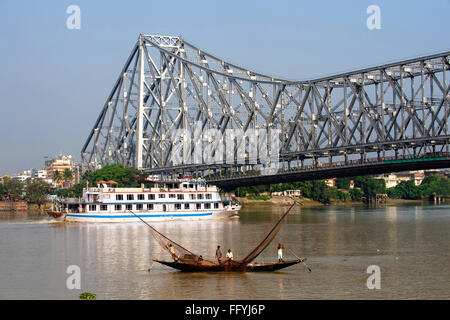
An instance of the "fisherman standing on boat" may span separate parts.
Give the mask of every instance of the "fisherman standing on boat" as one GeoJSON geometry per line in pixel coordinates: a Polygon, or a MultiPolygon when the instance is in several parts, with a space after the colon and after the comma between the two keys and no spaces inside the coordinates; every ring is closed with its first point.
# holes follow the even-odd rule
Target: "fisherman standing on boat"
{"type": "Polygon", "coordinates": [[[222,262],[222,252],[220,248],[220,245],[218,245],[216,250],[216,254],[215,254],[219,264],[222,262]]]}
{"type": "Polygon", "coordinates": [[[278,251],[278,261],[280,262],[284,262],[283,258],[282,251],[284,247],[284,245],[280,243],[279,242],[277,247],[278,251]]]}
{"type": "Polygon", "coordinates": [[[233,260],[233,254],[231,250],[232,249],[228,249],[227,254],[226,252],[226,257],[227,261],[233,260]]]}
{"type": "Polygon", "coordinates": [[[176,255],[173,247],[171,243],[169,243],[168,247],[170,254],[171,252],[172,257],[176,263],[178,260],[178,259],[176,255]]]}

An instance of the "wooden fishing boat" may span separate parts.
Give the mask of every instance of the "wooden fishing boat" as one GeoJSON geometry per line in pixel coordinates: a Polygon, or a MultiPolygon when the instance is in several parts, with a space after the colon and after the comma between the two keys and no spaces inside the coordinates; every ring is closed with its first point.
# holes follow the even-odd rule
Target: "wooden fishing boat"
{"type": "Polygon", "coordinates": [[[194,264],[171,261],[163,261],[155,259],[154,261],[181,271],[192,272],[216,272],[225,271],[234,272],[238,271],[243,272],[266,272],[275,271],[300,263],[305,261],[307,259],[299,259],[281,262],[250,263],[242,267],[231,266],[225,262],[221,264],[215,263],[202,263],[194,264]]]}
{"type": "Polygon", "coordinates": [[[295,204],[295,201],[288,210],[283,215],[268,234],[257,247],[241,260],[235,260],[229,259],[220,263],[201,258],[203,257],[186,249],[168,238],[146,222],[136,214],[131,212],[150,228],[151,233],[164,250],[168,251],[172,257],[173,261],[166,261],[155,259],[153,261],[163,265],[168,266],[181,271],[192,272],[247,272],[270,271],[275,271],[300,263],[302,263],[311,271],[305,262],[307,258],[301,258],[295,255],[297,259],[283,262],[271,262],[261,263],[253,262],[258,255],[268,246],[275,237],[279,230],[284,219],[295,204]]]}

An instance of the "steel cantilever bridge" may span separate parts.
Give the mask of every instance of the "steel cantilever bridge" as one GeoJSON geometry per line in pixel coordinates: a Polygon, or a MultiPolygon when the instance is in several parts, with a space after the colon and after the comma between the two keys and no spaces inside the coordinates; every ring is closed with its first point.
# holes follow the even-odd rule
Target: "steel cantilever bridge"
{"type": "Polygon", "coordinates": [[[150,173],[169,173],[189,175],[202,175],[222,188],[229,189],[239,186],[407,170],[450,167],[449,142],[449,85],[450,51],[306,81],[289,81],[260,74],[227,62],[196,47],[179,36],[165,36],[141,34],[119,75],[81,152],[84,166],[91,169],[115,163],[136,167],[150,173]],[[226,132],[231,130],[272,135],[256,148],[251,137],[228,136],[226,132]],[[215,146],[213,158],[200,155],[211,145],[215,146]],[[183,153],[183,161],[174,162],[174,156],[183,153]],[[270,154],[269,160],[259,156],[264,151],[270,154]],[[256,149],[256,157],[251,156],[251,148],[256,149]],[[270,166],[270,171],[261,169],[270,166]],[[181,142],[183,147],[175,147],[181,142]]]}

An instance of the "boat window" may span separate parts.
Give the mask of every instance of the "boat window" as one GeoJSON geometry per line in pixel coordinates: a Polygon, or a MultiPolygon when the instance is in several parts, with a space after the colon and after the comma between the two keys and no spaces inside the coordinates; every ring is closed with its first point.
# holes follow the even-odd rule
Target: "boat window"
{"type": "Polygon", "coordinates": [[[115,211],[121,211],[122,209],[122,205],[115,205],[115,211]]]}
{"type": "Polygon", "coordinates": [[[123,200],[123,195],[121,194],[117,194],[116,196],[116,200],[123,200]]]}
{"type": "Polygon", "coordinates": [[[132,194],[127,194],[127,200],[134,200],[134,195],[132,194]]]}
{"type": "Polygon", "coordinates": [[[126,204],[126,210],[130,210],[130,212],[133,208],[133,205],[131,204],[126,204]]]}
{"type": "Polygon", "coordinates": [[[155,200],[155,194],[148,194],[148,200],[155,200]]]}
{"type": "Polygon", "coordinates": [[[180,203],[176,203],[174,206],[175,209],[177,210],[181,209],[181,204],[180,203]]]}
{"type": "Polygon", "coordinates": [[[110,199],[110,195],[108,194],[103,194],[103,198],[106,199],[110,199]]]}
{"type": "Polygon", "coordinates": [[[179,200],[183,200],[184,198],[184,194],[177,194],[177,199],[179,200]]]}
{"type": "Polygon", "coordinates": [[[189,186],[187,184],[183,184],[183,188],[187,188],[189,186]]]}
{"type": "Polygon", "coordinates": [[[197,205],[196,203],[196,208],[197,210],[201,209],[201,205],[199,202],[197,205]]]}
{"type": "Polygon", "coordinates": [[[145,200],[145,195],[143,194],[138,194],[138,200],[145,200]]]}
{"type": "Polygon", "coordinates": [[[184,209],[190,209],[190,205],[186,203],[185,205],[184,203],[184,209]]]}
{"type": "Polygon", "coordinates": [[[89,205],[89,211],[96,211],[96,205],[89,205]]]}
{"type": "Polygon", "coordinates": [[[196,199],[196,195],[195,194],[191,194],[189,195],[190,199],[195,200],[196,199]]]}
{"type": "Polygon", "coordinates": [[[212,194],[207,194],[205,195],[206,199],[212,199],[212,194]]]}
{"type": "Polygon", "coordinates": [[[100,205],[100,211],[106,211],[108,206],[106,205],[100,205]]]}
{"type": "Polygon", "coordinates": [[[158,194],[158,198],[165,198],[165,194],[158,194]]]}
{"type": "Polygon", "coordinates": [[[143,210],[143,204],[136,204],[136,210],[143,210]]]}
{"type": "Polygon", "coordinates": [[[211,204],[209,203],[205,203],[204,206],[205,209],[210,209],[211,208],[211,204]]]}
{"type": "Polygon", "coordinates": [[[153,208],[153,204],[147,204],[147,209],[149,210],[153,210],[154,206],[153,208]]]}
{"type": "Polygon", "coordinates": [[[197,197],[197,199],[203,199],[203,194],[198,194],[197,197]]]}
{"type": "Polygon", "coordinates": [[[219,208],[219,203],[214,203],[214,208],[217,209],[219,208]]]}
{"type": "Polygon", "coordinates": [[[189,188],[194,188],[194,185],[193,184],[189,184],[189,188]]]}
{"type": "Polygon", "coordinates": [[[175,194],[169,194],[169,198],[175,198],[175,194]]]}

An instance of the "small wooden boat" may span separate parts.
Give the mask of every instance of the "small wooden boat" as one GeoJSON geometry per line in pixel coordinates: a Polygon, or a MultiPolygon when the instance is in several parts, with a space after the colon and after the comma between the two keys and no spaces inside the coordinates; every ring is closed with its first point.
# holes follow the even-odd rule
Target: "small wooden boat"
{"type": "Polygon", "coordinates": [[[302,262],[306,266],[305,262],[306,258],[303,259],[296,256],[297,259],[283,262],[275,262],[261,263],[253,262],[256,257],[268,246],[275,237],[281,227],[281,223],[295,204],[295,201],[288,210],[283,215],[268,234],[257,247],[241,260],[233,260],[229,259],[220,263],[201,258],[202,256],[191,252],[168,238],[146,222],[136,214],[131,212],[150,228],[151,233],[164,250],[168,251],[172,257],[173,261],[166,261],[155,259],[154,261],[181,271],[192,272],[247,272],[270,271],[276,271],[302,262]]]}
{"type": "Polygon", "coordinates": [[[228,265],[226,262],[221,264],[216,263],[216,264],[205,263],[193,264],[180,262],[168,261],[163,261],[155,259],[154,261],[181,271],[190,272],[218,272],[222,271],[229,272],[234,272],[238,271],[243,272],[266,272],[275,271],[300,263],[305,261],[307,259],[299,259],[281,262],[253,263],[248,264],[241,268],[237,268],[234,266],[228,265]]]}
{"type": "Polygon", "coordinates": [[[57,218],[61,217],[62,213],[58,211],[47,211],[47,214],[52,217],[55,218],[57,218]]]}

